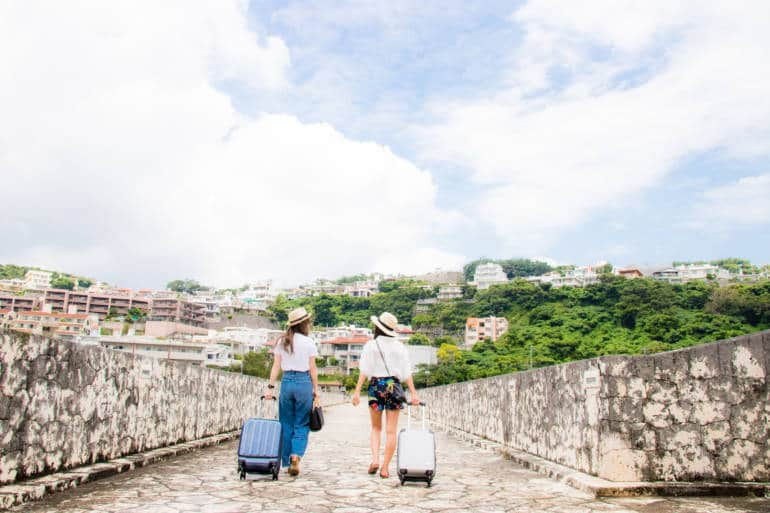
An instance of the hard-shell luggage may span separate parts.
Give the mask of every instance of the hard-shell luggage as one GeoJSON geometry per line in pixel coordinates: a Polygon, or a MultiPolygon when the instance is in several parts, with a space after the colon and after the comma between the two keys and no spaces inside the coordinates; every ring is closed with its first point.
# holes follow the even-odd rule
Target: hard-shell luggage
{"type": "Polygon", "coordinates": [[[411,429],[411,404],[407,408],[407,427],[399,432],[398,438],[397,461],[397,473],[402,486],[407,481],[424,481],[430,487],[435,476],[436,470],[436,446],[434,433],[425,426],[425,403],[420,403],[422,414],[421,429],[411,429]]]}
{"type": "MultiPolygon", "coordinates": [[[[282,443],[282,432],[281,425],[277,419],[249,418],[244,422],[241,432],[238,453],[238,470],[241,480],[245,479],[247,474],[272,474],[272,479],[277,481],[281,465],[282,443]]],[[[261,415],[264,396],[260,398],[259,418],[261,415]]]]}

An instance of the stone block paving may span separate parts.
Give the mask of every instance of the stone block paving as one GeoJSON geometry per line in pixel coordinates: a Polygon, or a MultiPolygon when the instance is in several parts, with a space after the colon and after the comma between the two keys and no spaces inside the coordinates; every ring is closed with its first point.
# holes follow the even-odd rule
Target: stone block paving
{"type": "MultiPolygon", "coordinates": [[[[397,478],[383,479],[365,474],[368,463],[368,413],[365,407],[344,405],[326,409],[327,424],[322,432],[311,434],[310,446],[298,478],[290,478],[283,469],[278,482],[257,478],[239,481],[236,471],[236,441],[192,453],[50,496],[42,501],[17,508],[25,513],[62,512],[74,513],[117,512],[177,513],[190,512],[217,513],[259,512],[355,513],[509,512],[596,513],[603,512],[626,513],[713,513],[770,511],[770,498],[661,498],[655,497],[600,499],[520,467],[492,452],[471,446],[442,433],[437,433],[438,468],[433,487],[412,483],[400,486],[397,478]]],[[[395,461],[390,470],[395,476],[395,461]]]]}

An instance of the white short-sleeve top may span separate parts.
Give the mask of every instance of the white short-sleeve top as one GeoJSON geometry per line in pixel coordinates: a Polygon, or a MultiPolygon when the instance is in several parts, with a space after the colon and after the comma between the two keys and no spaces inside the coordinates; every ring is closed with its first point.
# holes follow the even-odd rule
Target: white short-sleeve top
{"type": "Polygon", "coordinates": [[[309,370],[309,362],[311,357],[317,356],[318,352],[315,342],[311,338],[299,333],[295,333],[293,340],[293,353],[289,353],[283,346],[283,339],[281,338],[275,346],[274,353],[281,356],[281,369],[284,371],[297,371],[304,372],[309,370]]]}
{"type": "Polygon", "coordinates": [[[393,376],[402,381],[411,378],[411,366],[407,350],[403,343],[394,338],[380,335],[377,339],[368,341],[365,345],[362,352],[359,365],[360,372],[367,377],[384,377],[393,376]],[[382,353],[382,357],[377,346],[378,342],[382,353]],[[383,363],[383,355],[387,365],[383,363]]]}

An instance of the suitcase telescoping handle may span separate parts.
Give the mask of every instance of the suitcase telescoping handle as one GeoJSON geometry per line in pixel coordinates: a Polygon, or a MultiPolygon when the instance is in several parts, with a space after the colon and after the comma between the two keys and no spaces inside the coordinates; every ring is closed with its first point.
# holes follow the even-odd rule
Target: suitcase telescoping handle
{"type": "MultiPolygon", "coordinates": [[[[424,430],[426,427],[426,419],[425,417],[426,403],[421,401],[418,406],[420,406],[421,412],[421,428],[424,430]]],[[[412,405],[409,401],[407,404],[408,411],[407,412],[407,430],[410,429],[411,419],[411,409],[412,405]]]]}
{"type": "MultiPolygon", "coordinates": [[[[260,400],[258,410],[258,417],[262,418],[262,413],[264,401],[266,397],[263,394],[261,397],[260,395],[260,400]]],[[[276,397],[274,395],[272,398],[273,401],[277,401],[276,397]]],[[[277,414],[276,413],[276,418],[278,418],[277,414]]]]}

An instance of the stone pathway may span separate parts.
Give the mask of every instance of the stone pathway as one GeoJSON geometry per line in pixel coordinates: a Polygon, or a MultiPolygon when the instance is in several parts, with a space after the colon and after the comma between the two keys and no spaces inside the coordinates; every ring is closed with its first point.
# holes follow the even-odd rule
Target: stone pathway
{"type": "MultiPolygon", "coordinates": [[[[691,513],[770,512],[770,499],[751,498],[677,499],[656,498],[596,499],[582,492],[517,466],[493,453],[474,448],[438,432],[438,472],[432,488],[426,488],[423,484],[409,483],[402,488],[395,477],[385,480],[365,474],[368,463],[368,414],[364,405],[357,408],[347,405],[327,409],[327,425],[322,432],[312,435],[300,478],[291,478],[283,471],[278,482],[261,479],[239,481],[236,472],[236,442],[231,442],[82,486],[78,489],[55,494],[40,502],[29,504],[18,509],[26,513],[58,512],[79,513],[105,512],[158,513],[199,512],[209,513],[264,512],[350,513],[511,512],[596,513],[600,512],[691,513]]],[[[390,470],[395,475],[395,461],[390,470]]]]}

